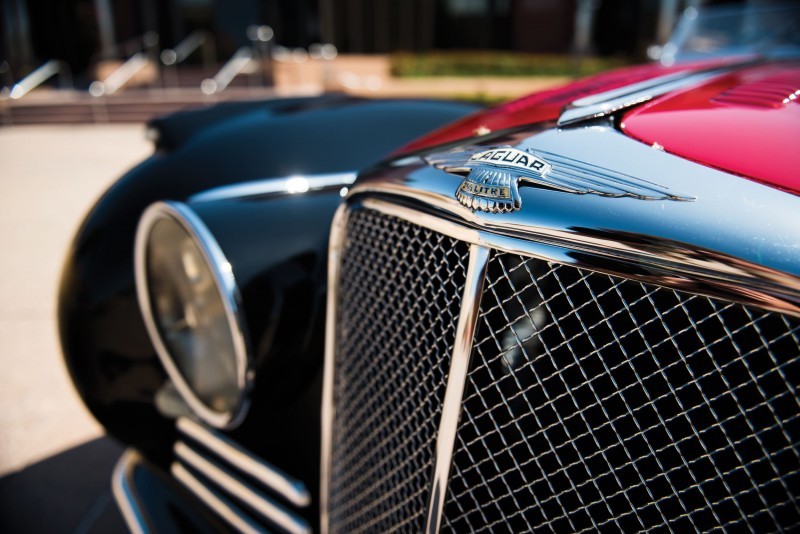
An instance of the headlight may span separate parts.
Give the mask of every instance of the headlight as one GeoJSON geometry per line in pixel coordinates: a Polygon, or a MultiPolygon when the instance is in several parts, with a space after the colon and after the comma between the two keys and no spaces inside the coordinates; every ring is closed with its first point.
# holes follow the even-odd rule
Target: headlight
{"type": "Polygon", "coordinates": [[[247,402],[246,396],[251,380],[243,323],[239,314],[239,295],[230,265],[215,240],[199,217],[183,203],[156,203],[146,210],[139,224],[136,241],[136,277],[139,302],[148,331],[160,358],[175,386],[194,411],[209,424],[222,428],[233,426],[243,417],[247,402]]]}

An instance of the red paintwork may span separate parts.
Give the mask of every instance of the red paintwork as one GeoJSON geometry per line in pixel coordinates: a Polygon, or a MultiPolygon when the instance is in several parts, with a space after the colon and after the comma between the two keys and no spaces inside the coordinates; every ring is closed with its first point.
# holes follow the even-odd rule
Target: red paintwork
{"type": "Polygon", "coordinates": [[[668,152],[737,174],[800,195],[800,91],[800,63],[761,66],[744,69],[691,89],[673,93],[633,110],[625,115],[622,125],[625,134],[649,144],[657,143],[668,152]]]}
{"type": "Polygon", "coordinates": [[[401,148],[396,154],[417,150],[475,136],[482,130],[496,131],[518,126],[557,119],[564,106],[577,99],[667,74],[716,66],[730,61],[715,60],[666,67],[656,64],[647,64],[620,69],[597,75],[557,88],[533,94],[488,110],[479,112],[429,134],[401,148]]]}

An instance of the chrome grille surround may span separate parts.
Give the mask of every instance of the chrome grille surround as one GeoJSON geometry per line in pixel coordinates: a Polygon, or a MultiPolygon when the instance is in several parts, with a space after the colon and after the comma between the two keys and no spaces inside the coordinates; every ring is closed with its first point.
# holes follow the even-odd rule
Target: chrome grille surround
{"type": "MultiPolygon", "coordinates": [[[[470,304],[483,307],[491,302],[493,288],[505,277],[496,275],[498,258],[516,258],[538,274],[576,278],[562,294],[571,297],[575,287],[590,295],[559,316],[561,322],[595,306],[597,325],[575,321],[566,339],[583,336],[582,349],[564,350],[548,376],[563,395],[549,405],[541,392],[535,402],[527,402],[539,384],[518,386],[516,393],[498,393],[496,374],[505,354],[514,352],[514,338],[498,343],[483,331],[490,315],[480,315],[469,374],[464,373],[462,411],[454,442],[442,448],[443,426],[449,416],[441,417],[434,476],[445,478],[446,503],[441,496],[442,480],[430,480],[426,530],[508,530],[547,527],[574,530],[622,526],[640,530],[666,524],[667,528],[791,525],[797,515],[797,354],[800,352],[797,317],[800,317],[800,233],[790,218],[800,205],[797,198],[654,150],[600,125],[575,130],[508,132],[487,141],[579,158],[697,195],[694,203],[650,203],[635,200],[592,198],[527,187],[522,193],[526,209],[510,215],[480,214],[464,209],[452,198],[460,180],[427,167],[412,156],[361,179],[338,214],[331,237],[322,466],[322,529],[337,530],[328,521],[329,502],[337,497],[331,485],[331,436],[338,407],[332,401],[339,286],[347,280],[339,273],[349,214],[367,208],[471,244],[470,262],[476,253],[491,254],[485,290],[470,304]],[[546,502],[538,508],[513,501],[526,492],[534,462],[516,418],[496,415],[520,401],[525,438],[536,434],[535,412],[556,407],[564,420],[560,438],[548,437],[564,456],[551,453],[555,468],[543,469],[537,480],[547,486],[547,475],[563,479],[538,498],[546,502]],[[688,329],[667,326],[655,351],[610,351],[606,345],[625,346],[618,338],[649,337],[666,315],[681,317],[688,329]],[[715,328],[739,345],[733,355],[715,352],[720,342],[698,340],[698,322],[719,321],[715,328]],[[616,319],[643,322],[644,331],[632,326],[606,329],[602,342],[590,336],[604,327],[599,309],[616,319]],[[621,298],[615,310],[596,303],[597,298],[639,288],[641,296],[621,298]],[[695,334],[696,350],[678,348],[661,356],[677,337],[695,334]],[[746,345],[736,336],[765,341],[768,347],[740,353],[746,345]],[[629,313],[628,307],[649,304],[650,319],[629,313]],[[583,439],[580,449],[568,456],[572,436],[583,439]],[[618,440],[595,445],[592,435],[605,431],[602,439],[618,440]],[[638,505],[650,506],[645,517],[630,511],[638,505]],[[587,447],[588,467],[575,458],[587,447]],[[592,413],[591,424],[573,397],[592,413]],[[566,388],[558,372],[570,373],[566,388]],[[675,455],[682,445],[698,448],[675,455]],[[665,297],[674,299],[672,305],[660,304],[665,297]],[[652,436],[667,424],[658,441],[652,436]],[[605,463],[606,471],[598,470],[596,462],[605,463]],[[638,483],[639,492],[625,492],[638,483]]],[[[495,314],[490,329],[516,331],[514,317],[495,314]]],[[[558,323],[547,315],[528,313],[533,330],[558,323]]],[[[523,371],[550,357],[520,359],[523,371]]],[[[506,314],[512,314],[515,290],[507,289],[506,314]]],[[[453,372],[446,386],[448,393],[459,379],[453,372]]],[[[550,422],[542,427],[555,432],[559,424],[550,422]]]]}

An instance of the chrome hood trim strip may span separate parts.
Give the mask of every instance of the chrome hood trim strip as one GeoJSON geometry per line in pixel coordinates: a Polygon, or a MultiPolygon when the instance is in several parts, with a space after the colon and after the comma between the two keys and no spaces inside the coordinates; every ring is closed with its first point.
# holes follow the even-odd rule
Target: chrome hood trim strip
{"type": "MultiPolygon", "coordinates": [[[[800,315],[800,229],[796,223],[800,200],[796,196],[665,153],[629,138],[610,127],[592,126],[580,128],[547,130],[527,137],[516,135],[511,144],[518,148],[551,153],[616,171],[692,195],[695,201],[685,202],[580,195],[537,187],[520,187],[523,208],[515,213],[497,214],[473,211],[462,206],[454,197],[462,178],[429,166],[422,157],[403,158],[367,173],[352,187],[348,200],[355,201],[362,196],[391,195],[434,215],[434,219],[448,221],[478,237],[466,241],[510,251],[540,255],[543,246],[553,260],[635,278],[662,285],[754,304],[778,311],[800,315]]],[[[464,145],[453,148],[454,152],[470,149],[464,145]]]]}
{"type": "Polygon", "coordinates": [[[357,171],[339,173],[308,175],[298,175],[294,176],[270,178],[213,188],[196,194],[189,198],[189,202],[206,202],[220,200],[243,199],[253,199],[274,196],[283,196],[301,194],[308,192],[334,190],[349,186],[356,180],[357,171]]]}
{"type": "Polygon", "coordinates": [[[638,105],[673,91],[691,87],[745,66],[754,64],[759,61],[750,59],[745,61],[733,63],[722,67],[700,70],[693,73],[681,72],[665,75],[579,99],[574,101],[565,108],[558,120],[558,126],[572,125],[585,121],[599,118],[610,115],[618,111],[638,105]]]}

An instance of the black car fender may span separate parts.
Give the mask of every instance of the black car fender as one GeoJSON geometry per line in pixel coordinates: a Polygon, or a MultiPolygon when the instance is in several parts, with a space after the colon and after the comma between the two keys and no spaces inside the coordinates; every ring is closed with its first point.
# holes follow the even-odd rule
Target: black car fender
{"type": "MultiPolygon", "coordinates": [[[[319,99],[294,99],[182,113],[152,122],[157,152],[121,177],[92,208],[75,236],[64,263],[58,299],[59,332],[67,367],[76,389],[93,415],[118,439],[145,449],[169,442],[172,424],[155,409],[153,398],[166,379],[145,329],[136,298],[133,264],[134,240],[138,219],[147,206],[159,200],[185,201],[201,191],[230,184],[290,176],[356,171],[428,131],[476,110],[473,105],[431,101],[372,101],[339,96],[319,99]]],[[[252,342],[260,359],[288,378],[285,360],[266,361],[269,349],[284,347],[291,335],[305,340],[308,351],[322,351],[309,345],[318,337],[308,330],[319,327],[316,289],[309,287],[307,275],[319,281],[331,215],[340,197],[335,192],[270,199],[269,207],[230,201],[201,203],[204,217],[216,221],[214,231],[230,244],[240,238],[237,250],[269,250],[269,255],[242,255],[238,263],[252,262],[242,290],[246,294],[252,289],[272,291],[272,300],[246,304],[265,308],[247,316],[264,317],[262,325],[249,325],[258,337],[252,342]],[[287,269],[287,264],[302,267],[288,271],[297,279],[281,278],[278,271],[287,269]],[[305,224],[285,224],[288,214],[305,224]],[[305,243],[306,250],[298,250],[298,243],[305,243]]],[[[280,388],[264,394],[280,397],[280,388]]],[[[286,379],[281,387],[293,385],[286,379]]]]}

